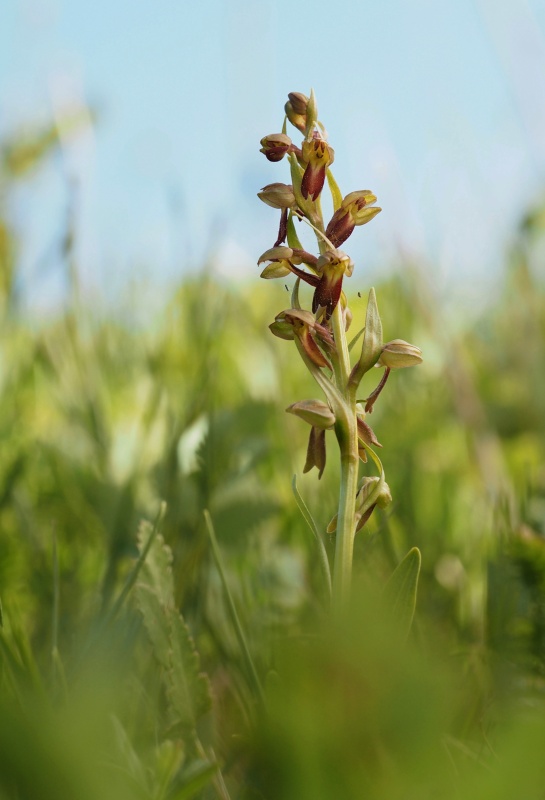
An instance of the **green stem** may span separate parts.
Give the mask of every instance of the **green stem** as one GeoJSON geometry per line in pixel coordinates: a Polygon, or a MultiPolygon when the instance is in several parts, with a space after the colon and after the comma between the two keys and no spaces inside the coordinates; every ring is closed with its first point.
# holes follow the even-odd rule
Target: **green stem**
{"type": "Polygon", "coordinates": [[[350,361],[343,316],[339,302],[332,316],[332,327],[337,350],[335,375],[338,389],[344,399],[343,414],[337,416],[335,430],[339,445],[341,458],[341,476],[337,525],[335,563],[334,567],[332,604],[335,612],[342,610],[346,604],[350,591],[355,530],[355,509],[358,479],[359,461],[355,397],[349,392],[348,383],[350,372],[350,361]]]}
{"type": "Polygon", "coordinates": [[[336,547],[333,580],[333,590],[332,603],[334,611],[340,611],[345,606],[349,596],[351,581],[354,537],[355,533],[355,509],[358,479],[359,459],[357,444],[357,433],[354,410],[354,417],[351,421],[347,419],[338,421],[336,427],[336,432],[341,452],[341,475],[336,538],[336,547]]]}
{"type": "Polygon", "coordinates": [[[343,315],[340,300],[334,310],[331,320],[334,338],[337,350],[336,356],[334,360],[337,364],[335,371],[337,381],[341,381],[338,385],[339,390],[345,397],[350,371],[350,360],[343,315]]]}

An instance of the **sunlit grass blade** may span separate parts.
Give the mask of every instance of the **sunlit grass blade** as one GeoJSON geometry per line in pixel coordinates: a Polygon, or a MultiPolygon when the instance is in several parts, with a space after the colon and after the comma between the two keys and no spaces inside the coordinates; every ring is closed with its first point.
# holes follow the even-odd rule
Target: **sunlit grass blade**
{"type": "Polygon", "coordinates": [[[263,689],[249,648],[246,639],[226,577],[221,554],[217,541],[211,517],[208,510],[204,510],[204,516],[206,525],[210,540],[215,563],[219,573],[221,582],[224,590],[230,615],[246,666],[248,673],[260,702],[264,705],[265,699],[263,689]]]}
{"type": "Polygon", "coordinates": [[[300,511],[302,515],[314,536],[317,546],[320,564],[321,569],[327,593],[328,601],[331,601],[332,587],[332,581],[330,567],[324,543],[318,529],[317,525],[299,491],[297,485],[297,479],[295,473],[292,480],[292,487],[293,493],[300,511]]]}

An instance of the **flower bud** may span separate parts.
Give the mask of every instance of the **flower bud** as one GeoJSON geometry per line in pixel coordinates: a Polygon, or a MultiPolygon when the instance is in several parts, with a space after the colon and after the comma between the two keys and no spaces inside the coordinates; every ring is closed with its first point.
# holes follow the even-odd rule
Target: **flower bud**
{"type": "MultiPolygon", "coordinates": [[[[381,491],[369,507],[368,502],[369,498],[379,482],[379,477],[365,477],[361,480],[356,498],[355,518],[356,522],[356,532],[360,531],[369,519],[375,507],[384,508],[388,506],[392,501],[391,493],[388,485],[383,482],[381,491]]],[[[326,531],[329,535],[335,533],[337,527],[338,515],[336,514],[331,520],[328,525],[326,531]]]]}
{"type": "Polygon", "coordinates": [[[388,484],[382,482],[382,487],[379,494],[369,506],[369,499],[371,495],[375,490],[380,479],[376,477],[364,477],[361,482],[356,498],[356,532],[360,531],[369,519],[375,507],[386,508],[392,501],[391,493],[388,484]]]}
{"type": "Polygon", "coordinates": [[[383,346],[382,351],[377,363],[379,366],[383,366],[395,369],[414,366],[422,363],[423,359],[419,348],[400,339],[396,339],[387,343],[383,346]]]}
{"type": "Polygon", "coordinates": [[[292,186],[281,183],[273,183],[264,187],[257,195],[263,202],[271,207],[279,209],[287,209],[292,208],[295,204],[295,197],[293,191],[292,186]]]}
{"type": "Polygon", "coordinates": [[[306,114],[309,98],[302,93],[296,92],[291,92],[288,94],[289,102],[290,104],[296,114],[302,115],[306,114]]]}
{"type": "Polygon", "coordinates": [[[291,124],[298,128],[303,133],[305,133],[306,127],[306,117],[309,98],[304,94],[296,92],[288,93],[288,101],[285,105],[285,112],[291,124]]]}
{"type": "MultiPolygon", "coordinates": [[[[356,513],[360,512],[364,507],[366,502],[376,487],[379,482],[380,478],[376,476],[370,477],[366,476],[361,479],[356,498],[356,513]]],[[[383,482],[382,489],[375,502],[380,508],[386,508],[392,501],[390,489],[387,483],[383,482]]]]}
{"type": "Polygon", "coordinates": [[[270,162],[278,162],[289,152],[292,145],[291,139],[285,134],[279,133],[281,134],[271,134],[261,139],[260,143],[262,146],[260,150],[270,162]]]}
{"type": "Polygon", "coordinates": [[[305,400],[292,404],[285,410],[299,417],[309,424],[317,428],[325,430],[331,428],[335,423],[335,416],[327,404],[318,400],[305,400]]]}
{"type": "Polygon", "coordinates": [[[318,120],[318,109],[315,95],[313,90],[311,88],[311,93],[306,110],[306,129],[305,131],[307,139],[311,139],[314,135],[314,130],[318,120]]]}

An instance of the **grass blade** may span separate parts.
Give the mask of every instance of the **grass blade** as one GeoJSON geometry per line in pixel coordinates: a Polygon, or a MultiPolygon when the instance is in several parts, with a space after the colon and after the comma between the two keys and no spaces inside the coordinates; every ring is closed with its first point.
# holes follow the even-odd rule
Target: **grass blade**
{"type": "Polygon", "coordinates": [[[327,590],[328,600],[331,601],[332,591],[332,583],[330,567],[324,543],[317,526],[309,510],[298,489],[296,475],[294,475],[292,481],[292,490],[301,513],[314,536],[318,546],[318,551],[322,573],[327,590]]]}
{"type": "Polygon", "coordinates": [[[221,555],[217,541],[211,517],[208,510],[204,510],[205,523],[209,534],[214,559],[226,597],[229,611],[235,631],[246,665],[247,669],[257,695],[261,703],[265,705],[265,699],[263,689],[248,646],[226,578],[221,555]]]}

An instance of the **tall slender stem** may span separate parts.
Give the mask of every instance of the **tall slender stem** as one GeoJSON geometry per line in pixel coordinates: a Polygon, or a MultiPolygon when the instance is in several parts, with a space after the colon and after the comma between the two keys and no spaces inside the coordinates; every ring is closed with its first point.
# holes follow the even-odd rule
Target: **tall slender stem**
{"type": "Polygon", "coordinates": [[[336,535],[336,547],[333,580],[333,590],[332,603],[334,611],[340,611],[345,606],[349,596],[351,581],[354,537],[355,533],[355,508],[357,489],[359,459],[357,445],[357,435],[355,423],[346,424],[343,420],[336,430],[341,450],[341,477],[337,526],[336,535]]]}
{"type": "Polygon", "coordinates": [[[344,322],[340,301],[336,307],[332,316],[332,326],[336,347],[336,367],[335,374],[339,390],[345,401],[343,408],[344,413],[337,418],[335,430],[339,445],[341,461],[341,475],[336,537],[336,548],[333,581],[333,593],[332,602],[334,611],[339,612],[345,606],[349,596],[351,581],[354,537],[355,533],[355,507],[357,490],[359,461],[355,399],[349,391],[348,382],[350,371],[350,362],[344,322]]]}

